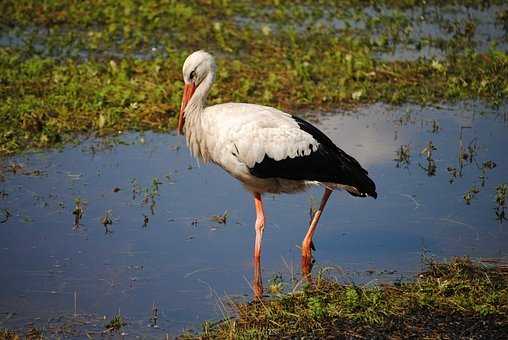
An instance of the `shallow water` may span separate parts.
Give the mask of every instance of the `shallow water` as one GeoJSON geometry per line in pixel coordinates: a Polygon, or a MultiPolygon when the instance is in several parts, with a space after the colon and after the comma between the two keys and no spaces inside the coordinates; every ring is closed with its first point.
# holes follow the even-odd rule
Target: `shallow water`
{"type": "MultiPolygon", "coordinates": [[[[0,225],[0,327],[22,327],[27,324],[68,323],[90,330],[100,331],[111,317],[119,312],[127,319],[126,333],[158,336],[174,334],[185,328],[198,326],[203,320],[222,318],[220,299],[229,296],[251,297],[254,207],[251,197],[241,185],[216,166],[197,164],[189,154],[182,137],[168,134],[125,133],[113,138],[87,140],[76,146],[67,146],[60,150],[35,153],[2,160],[4,181],[0,183],[0,221],[7,220],[0,225]],[[75,198],[83,202],[84,213],[79,226],[74,226],[75,198]],[[154,304],[159,310],[158,328],[148,327],[154,304]],[[209,217],[226,212],[227,224],[214,223],[209,217]],[[100,221],[109,209],[113,224],[105,228],[100,221]]],[[[308,116],[342,148],[355,157],[366,167],[377,184],[379,196],[378,200],[354,198],[340,191],[332,195],[315,236],[317,271],[319,267],[334,267],[333,274],[339,278],[363,283],[407,279],[421,268],[422,254],[444,258],[467,255],[484,258],[508,258],[508,224],[496,221],[495,186],[508,181],[508,165],[505,148],[508,143],[508,105],[494,110],[476,103],[465,103],[453,106],[426,108],[408,105],[394,108],[379,104],[355,111],[308,116]],[[473,161],[463,160],[462,177],[452,178],[446,168],[459,168],[460,132],[463,146],[474,150],[473,161]],[[428,168],[429,161],[421,152],[430,141],[436,147],[431,156],[436,167],[434,176],[428,168]],[[401,145],[409,145],[409,164],[393,161],[401,145]],[[485,186],[481,187],[480,166],[489,159],[498,166],[486,172],[485,186]],[[475,184],[480,190],[467,206],[462,196],[475,184]]],[[[306,231],[310,205],[319,203],[321,189],[317,188],[306,193],[265,197],[267,219],[262,260],[262,274],[265,285],[279,273],[288,285],[292,278],[299,280],[299,245],[306,231]]]]}

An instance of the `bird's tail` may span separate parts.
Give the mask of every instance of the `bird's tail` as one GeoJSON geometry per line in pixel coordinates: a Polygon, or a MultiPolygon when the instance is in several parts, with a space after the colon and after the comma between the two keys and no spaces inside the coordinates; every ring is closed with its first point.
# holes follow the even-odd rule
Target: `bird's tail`
{"type": "Polygon", "coordinates": [[[375,199],[377,198],[376,186],[374,182],[368,175],[366,170],[362,169],[364,171],[356,175],[352,185],[345,188],[347,192],[354,196],[361,197],[365,197],[369,196],[375,199]]]}

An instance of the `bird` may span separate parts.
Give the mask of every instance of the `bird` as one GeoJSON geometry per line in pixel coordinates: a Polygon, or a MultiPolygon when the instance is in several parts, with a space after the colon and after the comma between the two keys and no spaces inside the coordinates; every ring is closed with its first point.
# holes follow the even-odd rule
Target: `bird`
{"type": "Polygon", "coordinates": [[[207,107],[207,96],[214,82],[217,67],[214,57],[206,51],[198,50],[187,56],[182,68],[184,87],[177,128],[179,134],[184,134],[188,146],[193,156],[204,163],[213,163],[221,167],[233,177],[240,181],[248,192],[252,193],[256,213],[255,230],[254,259],[260,262],[263,233],[266,223],[262,194],[296,193],[317,185],[323,187],[324,191],[319,207],[314,213],[301,246],[302,260],[310,261],[314,247],[313,236],[330,195],[335,190],[342,189],[353,196],[377,198],[376,185],[358,161],[335,145],[333,141],[315,126],[303,119],[272,107],[247,103],[224,103],[207,107]]]}

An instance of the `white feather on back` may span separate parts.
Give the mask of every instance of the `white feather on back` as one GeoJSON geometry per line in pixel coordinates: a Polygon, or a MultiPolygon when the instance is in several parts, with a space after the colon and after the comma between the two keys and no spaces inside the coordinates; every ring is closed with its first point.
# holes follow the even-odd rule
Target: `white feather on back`
{"type": "Polygon", "coordinates": [[[224,153],[234,153],[236,158],[249,168],[262,161],[265,155],[277,161],[288,157],[292,158],[309,154],[318,147],[318,142],[308,133],[300,129],[296,121],[288,114],[274,108],[258,105],[239,103],[227,103],[206,108],[202,114],[203,124],[203,133],[208,133],[207,140],[207,147],[212,160],[228,170],[227,160],[231,158],[224,153]]]}

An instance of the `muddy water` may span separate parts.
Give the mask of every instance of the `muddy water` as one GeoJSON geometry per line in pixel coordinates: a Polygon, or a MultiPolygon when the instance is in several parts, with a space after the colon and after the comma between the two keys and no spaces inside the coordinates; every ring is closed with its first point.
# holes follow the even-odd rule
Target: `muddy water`
{"type": "MultiPolygon", "coordinates": [[[[222,318],[220,298],[227,296],[249,298],[251,294],[253,231],[254,212],[252,199],[242,186],[216,166],[199,164],[189,156],[182,137],[167,134],[130,133],[107,139],[92,139],[59,150],[36,153],[2,160],[4,181],[0,183],[0,275],[0,327],[22,327],[31,322],[41,325],[67,324],[69,329],[103,330],[106,323],[119,311],[127,321],[126,333],[159,336],[199,325],[203,320],[222,318]],[[74,213],[77,198],[84,213],[76,226],[74,213]],[[154,304],[158,311],[157,328],[149,327],[154,304]],[[226,224],[218,223],[211,217],[227,212],[226,224]]],[[[465,103],[459,105],[428,108],[413,106],[391,107],[378,104],[352,112],[308,116],[340,146],[355,157],[367,168],[378,187],[379,199],[357,199],[339,191],[332,195],[316,235],[315,272],[321,267],[331,267],[339,279],[363,282],[406,279],[421,268],[421,255],[443,258],[466,255],[482,258],[508,257],[508,224],[496,221],[495,186],[508,182],[506,150],[508,143],[507,106],[494,110],[475,103],[465,103]],[[480,189],[467,206],[463,197],[474,184],[480,189]],[[496,168],[481,171],[481,166],[488,160],[496,163],[496,168]],[[430,156],[422,151],[431,142],[435,148],[430,156]],[[395,154],[403,145],[407,146],[405,158],[395,154]],[[459,158],[461,144],[468,157],[459,158]],[[457,169],[456,178],[450,174],[449,167],[457,169]]],[[[267,221],[262,262],[262,276],[266,287],[273,275],[282,275],[286,283],[299,278],[299,244],[306,231],[310,205],[319,202],[321,188],[303,194],[265,197],[267,221]]]]}

